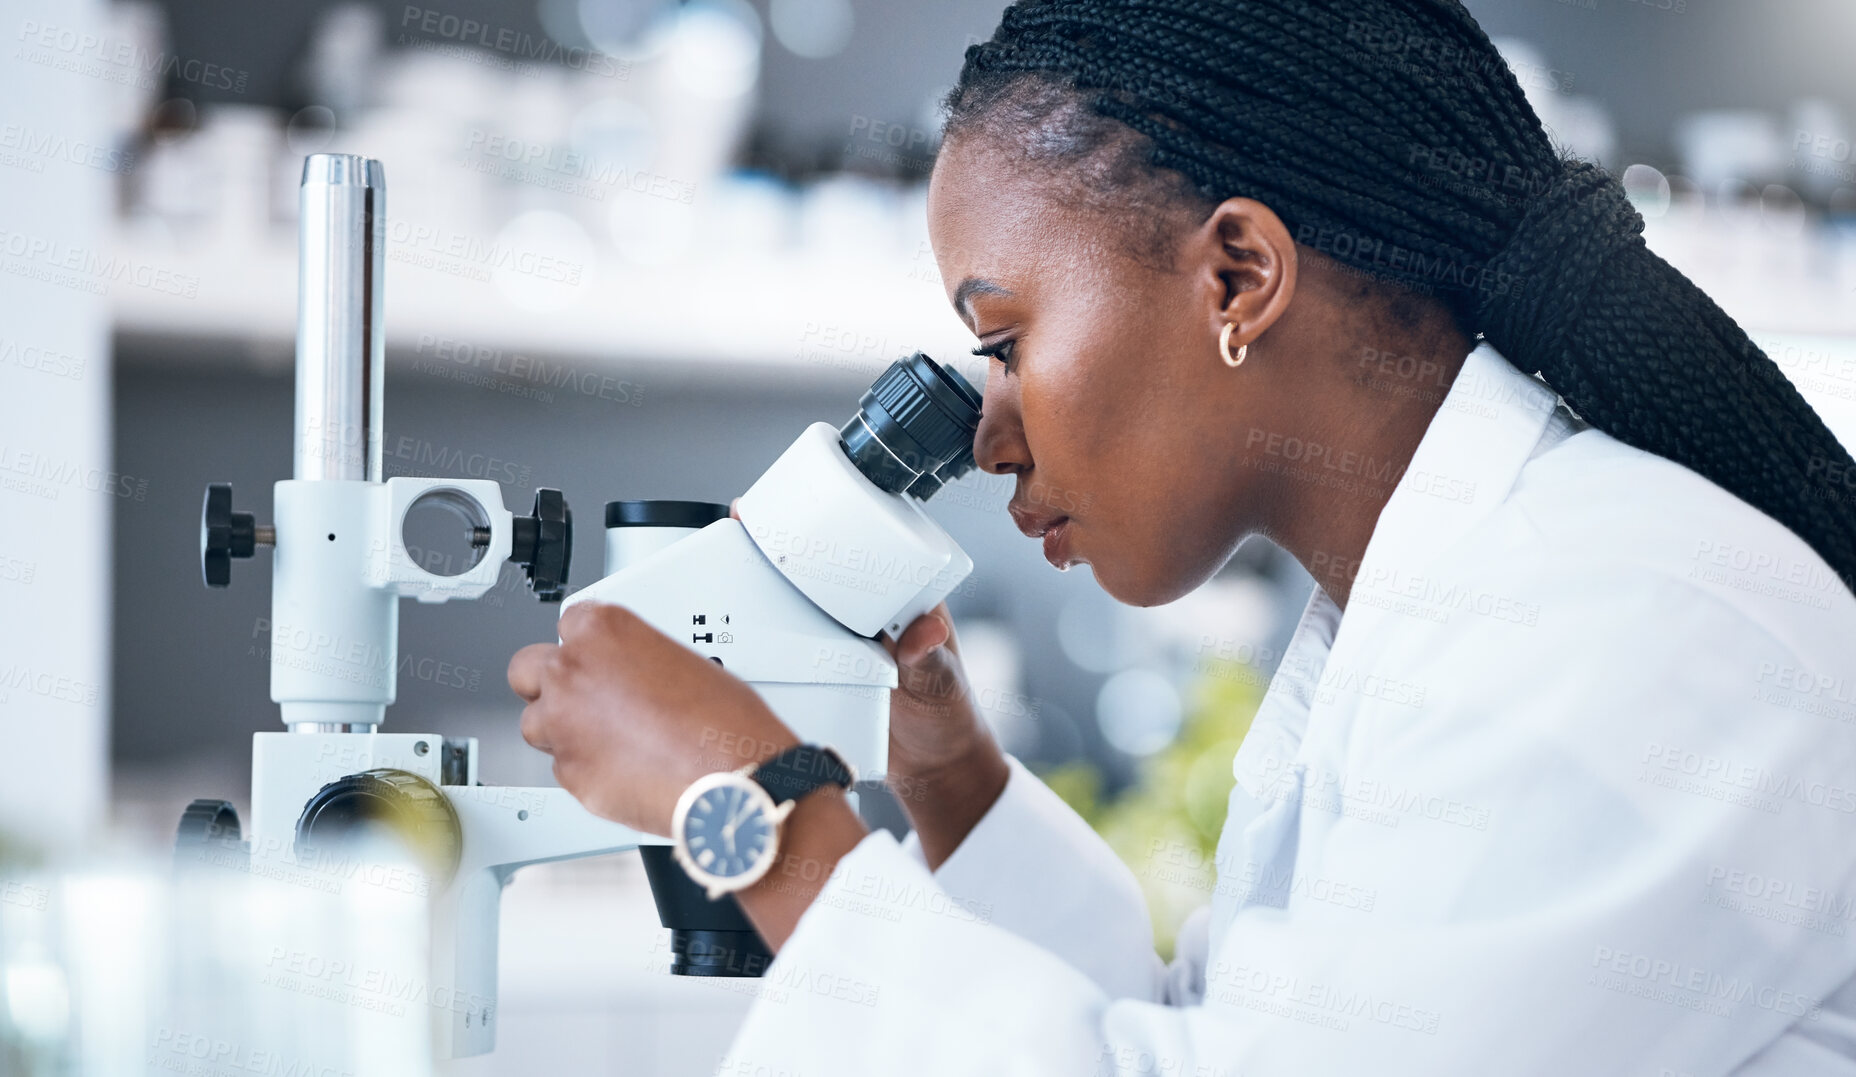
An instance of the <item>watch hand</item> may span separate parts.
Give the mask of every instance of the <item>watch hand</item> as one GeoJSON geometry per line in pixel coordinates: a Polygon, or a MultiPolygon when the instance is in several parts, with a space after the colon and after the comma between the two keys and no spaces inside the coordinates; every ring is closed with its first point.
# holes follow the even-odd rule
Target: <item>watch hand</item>
{"type": "Polygon", "coordinates": [[[736,849],[734,838],[734,834],[745,815],[752,806],[752,802],[743,797],[742,802],[722,828],[722,837],[727,841],[730,853],[734,853],[736,849]]]}
{"type": "Polygon", "coordinates": [[[744,796],[740,805],[725,826],[725,830],[732,832],[754,806],[753,802],[744,796]]]}

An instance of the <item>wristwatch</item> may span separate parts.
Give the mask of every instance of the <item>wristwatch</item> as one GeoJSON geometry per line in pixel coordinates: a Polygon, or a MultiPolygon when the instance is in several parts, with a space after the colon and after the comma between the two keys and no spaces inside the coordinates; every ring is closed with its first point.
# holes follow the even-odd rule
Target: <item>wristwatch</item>
{"type": "Polygon", "coordinates": [[[798,745],[764,762],[750,764],[737,770],[712,773],[695,780],[678,799],[672,818],[673,857],[712,899],[752,886],[768,872],[778,856],[781,827],[800,797],[829,784],[847,788],[855,781],[853,770],[835,750],[820,745],[798,745]]]}

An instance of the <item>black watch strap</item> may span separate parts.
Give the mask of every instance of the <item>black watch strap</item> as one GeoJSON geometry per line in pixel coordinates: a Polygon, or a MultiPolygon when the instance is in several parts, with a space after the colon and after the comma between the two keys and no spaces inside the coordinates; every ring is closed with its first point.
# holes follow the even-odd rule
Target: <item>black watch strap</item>
{"type": "Polygon", "coordinates": [[[854,775],[848,764],[831,748],[817,745],[797,745],[758,765],[752,773],[752,778],[767,791],[777,805],[797,799],[825,785],[834,784],[846,789],[854,782],[854,775]]]}

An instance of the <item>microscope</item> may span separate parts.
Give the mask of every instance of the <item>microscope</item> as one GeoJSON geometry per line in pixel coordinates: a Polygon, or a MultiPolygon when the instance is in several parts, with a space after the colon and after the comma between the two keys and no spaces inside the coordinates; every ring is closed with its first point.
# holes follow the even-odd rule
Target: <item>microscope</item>
{"type": "Polygon", "coordinates": [[[538,490],[529,516],[511,513],[495,480],[383,477],[385,179],[377,160],[320,153],[305,159],[300,195],[294,478],[275,483],[273,525],[234,510],[230,486],[209,486],[201,517],[201,568],[208,587],[229,586],[232,562],[272,547],[271,690],[285,730],[253,734],[250,834],[226,800],[195,800],[181,816],[176,862],[331,870],[389,850],[413,863],[431,900],[431,978],[452,1004],[434,1008],[432,1042],[437,1060],[483,1055],[495,1047],[498,923],[502,887],[525,865],[639,849],[663,927],[670,928],[673,975],[761,976],[772,957],[731,896],[712,901],[674,862],[669,841],[594,816],[562,789],[482,786],[475,739],[380,730],[396,694],[398,599],[435,603],[480,597],[494,586],[505,560],[520,565],[542,602],[616,602],[747,682],[802,740],[831,745],[865,778],[885,773],[889,700],[898,669],[876,637],[896,634],[951,593],[973,569],[970,559],[921,507],[938,489],[970,470],[980,397],[957,373],[918,353],[891,365],[861,397],[857,413],[840,427],[813,423],[748,490],[735,507],[694,501],[614,501],[605,506],[607,577],[567,598],[573,518],[559,490],[538,490]],[[444,509],[477,558],[460,572],[440,575],[407,544],[407,516],[422,506],[444,509]]]}

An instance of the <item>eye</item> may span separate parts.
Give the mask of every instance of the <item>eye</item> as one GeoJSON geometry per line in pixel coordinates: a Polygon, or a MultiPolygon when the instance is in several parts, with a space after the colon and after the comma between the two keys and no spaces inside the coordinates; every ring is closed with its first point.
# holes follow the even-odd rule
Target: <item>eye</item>
{"type": "Polygon", "coordinates": [[[989,345],[984,344],[972,350],[974,355],[995,359],[1003,363],[1006,373],[1011,373],[1013,369],[1013,361],[1017,339],[1008,339],[989,345]]]}

